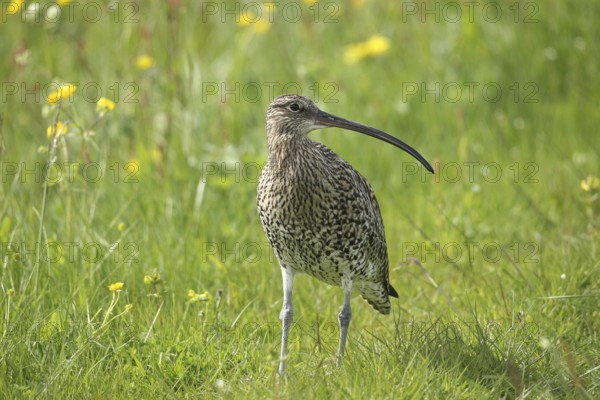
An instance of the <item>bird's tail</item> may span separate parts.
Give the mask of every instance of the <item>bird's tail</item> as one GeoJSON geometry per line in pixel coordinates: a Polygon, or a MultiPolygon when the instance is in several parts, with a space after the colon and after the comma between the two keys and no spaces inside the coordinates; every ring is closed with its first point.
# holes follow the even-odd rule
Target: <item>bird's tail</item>
{"type": "Polygon", "coordinates": [[[391,303],[388,296],[398,297],[398,294],[392,286],[388,284],[380,284],[369,283],[367,284],[363,284],[357,287],[362,296],[374,309],[383,314],[389,314],[391,311],[391,303]]]}
{"type": "Polygon", "coordinates": [[[397,292],[392,286],[392,285],[388,283],[388,295],[394,297],[394,298],[398,298],[399,296],[397,292]]]}

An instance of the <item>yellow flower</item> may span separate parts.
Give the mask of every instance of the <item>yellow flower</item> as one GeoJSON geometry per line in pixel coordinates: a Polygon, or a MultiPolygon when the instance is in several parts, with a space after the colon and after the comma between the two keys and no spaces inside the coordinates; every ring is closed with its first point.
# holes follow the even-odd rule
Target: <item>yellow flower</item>
{"type": "Polygon", "coordinates": [[[390,44],[389,39],[383,36],[375,35],[370,38],[367,42],[367,48],[369,49],[369,53],[374,55],[386,53],[390,49],[390,44]]]}
{"type": "Polygon", "coordinates": [[[122,282],[117,282],[110,284],[108,287],[109,291],[113,292],[118,291],[119,291],[124,287],[124,283],[122,282]]]}
{"type": "Polygon", "coordinates": [[[19,12],[22,8],[24,4],[24,0],[18,0],[14,1],[10,1],[6,6],[6,14],[9,15],[15,14],[19,12]]]}
{"type": "Polygon", "coordinates": [[[145,70],[150,68],[154,65],[155,61],[154,60],[151,56],[147,55],[144,54],[137,57],[135,63],[136,67],[141,70],[145,70]]]}
{"type": "Polygon", "coordinates": [[[119,232],[123,232],[124,231],[126,226],[125,223],[121,222],[120,222],[117,227],[117,229],[119,232]]]}
{"type": "Polygon", "coordinates": [[[590,174],[585,180],[580,181],[580,186],[583,191],[590,192],[590,191],[600,189],[600,178],[596,176],[592,176],[590,174]]]}
{"type": "Polygon", "coordinates": [[[253,31],[257,33],[263,33],[269,30],[271,25],[267,20],[263,19],[262,19],[257,22],[253,24],[253,31]]]}
{"type": "MultiPolygon", "coordinates": [[[[68,124],[63,124],[63,122],[59,121],[58,121],[56,125],[56,130],[55,137],[58,138],[67,133],[68,129],[68,124]]],[[[54,130],[55,126],[54,125],[50,125],[47,129],[47,138],[50,139],[54,130]]]]}
{"type": "Polygon", "coordinates": [[[308,5],[312,5],[318,2],[320,0],[304,0],[304,3],[308,5]]]}
{"type": "Polygon", "coordinates": [[[390,41],[386,37],[379,35],[374,35],[366,41],[357,43],[353,45],[347,46],[344,55],[344,59],[347,64],[354,64],[366,57],[379,55],[388,52],[390,47],[390,41]]]}
{"type": "Polygon", "coordinates": [[[72,2],[72,0],[56,0],[56,2],[58,5],[62,7],[66,5],[67,4],[72,2]]]}
{"type": "Polygon", "coordinates": [[[77,88],[75,85],[69,84],[65,84],[67,85],[63,85],[58,89],[50,93],[47,98],[47,102],[51,104],[57,103],[58,101],[65,100],[69,98],[73,95],[77,88]]]}
{"type": "Polygon", "coordinates": [[[354,8],[362,8],[364,6],[365,0],[352,0],[351,3],[354,8]]]}
{"type": "Polygon", "coordinates": [[[148,285],[153,284],[160,282],[161,277],[160,272],[154,272],[153,274],[147,275],[144,276],[144,284],[148,285]]]}
{"type": "Polygon", "coordinates": [[[187,295],[190,299],[187,303],[192,303],[200,301],[205,301],[209,300],[210,296],[207,290],[205,292],[201,294],[197,294],[194,290],[190,289],[189,291],[188,289],[187,295]]]}
{"type": "Polygon", "coordinates": [[[254,13],[246,12],[239,15],[239,20],[236,25],[243,26],[251,26],[253,32],[259,33],[263,33],[269,30],[272,24],[265,18],[257,19],[257,17],[254,13]]]}
{"type": "Polygon", "coordinates": [[[255,22],[255,15],[247,16],[247,14],[242,14],[239,16],[239,20],[237,23],[236,21],[237,25],[242,26],[247,26],[255,22]]]}
{"type": "Polygon", "coordinates": [[[109,99],[102,97],[97,102],[96,109],[99,114],[104,115],[106,112],[114,110],[115,106],[115,103],[109,99]]]}
{"type": "Polygon", "coordinates": [[[205,292],[199,295],[198,296],[199,300],[204,301],[209,299],[210,297],[209,293],[207,292],[209,291],[205,291],[205,292]]]}

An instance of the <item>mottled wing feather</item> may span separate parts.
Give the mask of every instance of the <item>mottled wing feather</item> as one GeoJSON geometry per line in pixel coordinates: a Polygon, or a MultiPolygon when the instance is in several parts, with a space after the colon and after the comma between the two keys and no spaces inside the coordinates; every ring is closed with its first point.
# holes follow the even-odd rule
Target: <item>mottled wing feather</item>
{"type": "Polygon", "coordinates": [[[352,232],[345,232],[345,237],[352,235],[360,240],[361,252],[367,261],[368,279],[361,279],[360,275],[353,279],[354,286],[361,294],[366,301],[378,311],[385,314],[390,312],[391,306],[389,299],[390,292],[395,293],[394,289],[389,284],[389,264],[384,226],[379,206],[374,191],[364,176],[363,176],[348,163],[324,145],[318,143],[317,147],[325,154],[330,162],[329,166],[333,171],[332,175],[339,181],[341,176],[348,175],[352,183],[349,187],[339,188],[343,190],[349,190],[350,192],[342,193],[353,207],[348,210],[348,220],[353,221],[344,227],[351,227],[352,232]]]}
{"type": "Polygon", "coordinates": [[[355,175],[356,187],[360,188],[359,192],[364,198],[363,202],[365,211],[365,220],[369,222],[365,226],[364,237],[368,238],[365,242],[364,250],[367,255],[368,261],[377,270],[378,276],[376,281],[364,283],[361,291],[364,298],[376,309],[386,315],[390,310],[389,295],[393,295],[398,296],[395,290],[389,283],[389,263],[384,226],[379,206],[374,191],[366,179],[357,171],[353,169],[353,174],[355,175]]]}

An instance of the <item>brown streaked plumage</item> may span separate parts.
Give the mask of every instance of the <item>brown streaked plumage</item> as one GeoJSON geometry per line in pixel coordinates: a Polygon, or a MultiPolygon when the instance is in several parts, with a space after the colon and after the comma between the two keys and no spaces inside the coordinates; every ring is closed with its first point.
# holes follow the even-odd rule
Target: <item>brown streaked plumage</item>
{"type": "Polygon", "coordinates": [[[380,313],[389,315],[391,307],[389,296],[399,297],[389,282],[388,259],[384,228],[378,204],[373,191],[366,179],[348,163],[327,147],[308,138],[307,134],[312,130],[329,127],[338,127],[355,131],[383,140],[404,150],[416,158],[432,173],[434,169],[419,153],[403,142],[379,130],[322,112],[309,98],[297,95],[284,95],[275,99],[268,108],[266,122],[269,161],[260,175],[257,201],[259,216],[266,235],[274,250],[282,270],[284,297],[280,318],[283,324],[281,355],[279,372],[284,375],[287,349],[287,341],[292,320],[292,289],[295,273],[306,273],[326,283],[344,287],[344,304],[339,315],[340,333],[338,365],[342,358],[351,315],[350,292],[355,290],[380,313]]]}

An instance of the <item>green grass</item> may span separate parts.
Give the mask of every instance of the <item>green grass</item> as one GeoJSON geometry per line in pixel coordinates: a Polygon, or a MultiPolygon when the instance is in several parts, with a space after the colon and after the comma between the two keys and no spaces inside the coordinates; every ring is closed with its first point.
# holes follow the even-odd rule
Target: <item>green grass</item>
{"type": "Polygon", "coordinates": [[[0,278],[0,398],[294,398],[307,395],[312,398],[600,398],[600,320],[599,189],[581,190],[580,181],[600,174],[598,134],[600,93],[599,5],[592,1],[482,2],[470,23],[467,8],[455,24],[446,3],[427,2],[430,9],[439,4],[439,15],[410,14],[405,7],[424,3],[387,4],[366,0],[361,8],[351,2],[321,3],[317,9],[299,1],[303,18],[292,24],[276,8],[271,28],[262,34],[236,24],[219,1],[214,16],[198,2],[147,2],[119,4],[120,15],[101,2],[102,16],[96,23],[82,17],[82,5],[73,7],[73,21],[31,23],[3,13],[0,70],[2,74],[0,232],[2,259],[0,278]],[[392,283],[400,294],[389,317],[380,316],[355,295],[347,354],[341,369],[334,368],[342,292],[303,275],[296,280],[288,380],[276,376],[280,338],[281,276],[258,220],[255,205],[257,169],[267,161],[263,117],[270,100],[270,86],[278,96],[285,84],[297,85],[329,112],[381,128],[405,140],[438,165],[437,177],[422,174],[407,155],[372,139],[333,129],[310,134],[332,148],[364,174],[376,191],[386,226],[392,283]],[[57,107],[46,104],[43,90],[49,82],[79,82],[74,97],[61,106],[59,120],[70,122],[68,134],[57,143],[56,160],[63,177],[48,184],[45,203],[43,171],[49,160],[46,129],[57,118],[57,107]],[[344,48],[378,34],[390,39],[390,51],[349,65],[344,62],[344,48]],[[94,87],[117,104],[94,126],[97,118],[94,87]],[[443,90],[463,89],[458,101],[455,92],[409,94],[410,88],[433,89],[437,83],[443,90]],[[135,59],[144,53],[152,56],[156,64],[146,71],[135,68],[135,59]],[[480,14],[492,2],[504,11],[496,23],[480,14]],[[483,87],[502,88],[502,95],[492,102],[493,91],[482,93],[483,87]],[[110,293],[108,284],[124,282],[123,291],[110,293]],[[209,294],[191,301],[187,290],[209,294]],[[73,180],[67,174],[69,162],[75,163],[73,180]],[[465,81],[475,88],[471,101],[465,81]],[[222,101],[223,88],[234,91],[222,101]],[[406,260],[418,258],[424,269],[406,260]],[[152,284],[145,275],[161,278],[152,284]],[[533,11],[535,21],[523,21],[533,11]],[[333,11],[335,22],[324,20],[333,11]]]}

